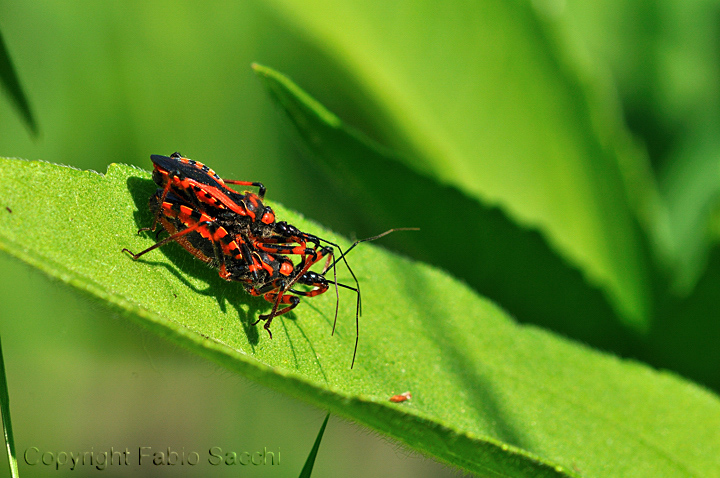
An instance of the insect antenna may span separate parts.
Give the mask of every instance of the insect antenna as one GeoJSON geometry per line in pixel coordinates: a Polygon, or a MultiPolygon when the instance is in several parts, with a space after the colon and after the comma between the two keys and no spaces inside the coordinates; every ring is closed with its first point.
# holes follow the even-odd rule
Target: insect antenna
{"type": "Polygon", "coordinates": [[[360,287],[359,282],[354,272],[350,266],[346,258],[347,254],[359,244],[365,242],[373,241],[381,238],[393,232],[402,231],[416,231],[420,228],[393,228],[375,236],[357,240],[349,247],[344,252],[338,245],[322,239],[321,240],[340,249],[340,257],[333,258],[333,262],[324,269],[323,274],[332,267],[334,275],[334,281],[327,281],[334,283],[336,291],[336,310],[332,333],[334,335],[338,315],[339,305],[339,299],[338,286],[357,292],[356,311],[356,339],[351,368],[353,368],[356,356],[359,340],[359,318],[362,314],[362,307],[360,287]],[[336,265],[341,258],[352,275],[357,287],[355,288],[337,282],[336,265]]]}

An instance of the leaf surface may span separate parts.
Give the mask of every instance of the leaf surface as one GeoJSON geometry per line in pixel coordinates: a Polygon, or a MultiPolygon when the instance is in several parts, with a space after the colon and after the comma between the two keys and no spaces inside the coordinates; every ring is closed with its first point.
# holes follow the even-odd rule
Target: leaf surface
{"type": "MultiPolygon", "coordinates": [[[[270,305],[247,296],[240,285],[226,282],[178,246],[168,245],[136,262],[120,252],[124,246],[137,251],[154,244],[154,238],[135,234],[138,228],[151,223],[145,202],[155,188],[148,172],[124,165],[111,165],[106,175],[38,162],[2,159],[0,163],[0,249],[108,304],[157,333],[258,382],[357,421],[396,438],[419,451],[482,475],[515,476],[717,476],[720,471],[720,404],[717,397],[670,374],[656,372],[643,365],[617,359],[530,326],[518,325],[496,306],[437,269],[399,257],[367,243],[349,256],[363,287],[364,313],[356,368],[349,370],[355,336],[353,296],[342,293],[338,331],[331,337],[334,303],[333,293],[302,302],[293,315],[280,317],[273,323],[274,337],[271,341],[262,329],[248,325],[270,305]],[[410,390],[413,400],[393,405],[388,398],[410,390]]],[[[277,215],[306,230],[344,244],[348,242],[274,203],[277,215]]]]}

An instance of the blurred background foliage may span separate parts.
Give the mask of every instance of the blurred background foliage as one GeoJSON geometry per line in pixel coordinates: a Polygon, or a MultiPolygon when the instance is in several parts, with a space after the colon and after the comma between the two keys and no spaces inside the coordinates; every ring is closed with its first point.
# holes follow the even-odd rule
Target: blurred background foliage
{"type": "MultiPolygon", "coordinates": [[[[607,351],[671,370],[720,391],[720,293],[720,162],[718,1],[613,1],[600,4],[561,0],[466,5],[461,2],[292,2],[279,0],[196,4],[189,2],[32,2],[0,4],[0,30],[38,129],[35,135],[8,94],[0,100],[0,155],[55,162],[104,172],[109,162],[125,162],[150,170],[149,155],[178,151],[207,163],[227,178],[264,181],[272,198],[348,236],[364,237],[393,226],[418,226],[424,229],[416,238],[391,237],[383,244],[448,270],[525,322],[535,323],[607,351]],[[346,123],[386,148],[368,146],[367,157],[355,157],[356,185],[340,173],[331,148],[318,148],[296,133],[250,68],[252,61],[269,65],[288,75],[346,123]]],[[[57,450],[69,446],[136,446],[147,440],[166,446],[271,446],[281,441],[290,466],[299,471],[323,414],[244,383],[167,345],[3,256],[0,261],[0,316],[13,403],[34,404],[13,409],[18,449],[35,445],[57,450]]],[[[335,441],[325,473],[367,473],[365,454],[389,447],[347,429],[334,438],[332,420],[322,447],[335,441]]],[[[399,458],[391,451],[377,465],[381,475],[436,476],[440,468],[399,458]]],[[[323,447],[315,470],[323,477],[323,447]]]]}

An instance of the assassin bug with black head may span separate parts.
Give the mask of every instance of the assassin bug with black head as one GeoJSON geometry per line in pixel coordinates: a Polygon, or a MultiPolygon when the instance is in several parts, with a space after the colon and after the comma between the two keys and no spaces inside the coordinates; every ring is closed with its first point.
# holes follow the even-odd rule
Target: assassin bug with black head
{"type": "MultiPolygon", "coordinates": [[[[340,246],[317,236],[303,232],[294,226],[284,221],[276,222],[274,213],[271,208],[261,203],[267,190],[261,182],[225,180],[203,163],[185,157],[176,152],[169,156],[151,155],[151,159],[154,165],[153,180],[162,190],[159,203],[163,201],[167,195],[171,191],[186,201],[186,205],[213,216],[220,225],[233,232],[246,261],[252,263],[249,256],[251,248],[277,254],[288,254],[299,255],[304,259],[308,254],[316,261],[319,250],[325,256],[333,254],[332,246],[340,250],[342,259],[352,276],[358,291],[360,286],[352,269],[342,253],[340,246]],[[259,187],[258,195],[248,191],[241,194],[226,185],[233,184],[259,187]],[[332,247],[321,246],[322,242],[332,247]],[[315,246],[309,248],[308,244],[315,246]]],[[[338,312],[339,300],[335,262],[332,263],[336,294],[336,317],[338,312]]],[[[258,280],[256,266],[251,264],[249,269],[255,280],[258,280]]],[[[157,210],[152,228],[154,229],[160,217],[161,211],[157,210]]],[[[221,277],[225,269],[220,268],[221,277]]]]}
{"type": "MultiPolygon", "coordinates": [[[[271,253],[254,248],[254,244],[243,242],[242,236],[233,234],[232,227],[228,228],[207,214],[189,207],[180,198],[169,192],[161,203],[159,190],[150,198],[150,210],[156,214],[157,220],[170,235],[152,246],[136,254],[127,249],[122,249],[136,260],[144,254],[173,241],[177,242],[189,252],[202,261],[219,270],[220,277],[224,279],[245,282],[253,288],[265,292],[270,291],[265,284],[277,283],[276,289],[286,282],[293,282],[297,272],[292,260],[281,254],[271,253]]],[[[332,255],[332,248],[323,247],[311,255],[306,253],[301,263],[304,270],[300,276],[321,259],[328,256],[328,264],[332,255]]],[[[313,282],[306,278],[302,278],[302,283],[313,282]]],[[[276,306],[273,315],[280,315],[276,306]]],[[[278,297],[279,302],[283,297],[278,297]]]]}
{"type": "Polygon", "coordinates": [[[197,258],[219,269],[219,274],[224,280],[241,281],[251,295],[260,295],[273,304],[272,313],[260,316],[253,326],[262,320],[271,338],[270,326],[272,319],[295,308],[300,302],[299,296],[312,297],[326,292],[330,284],[334,284],[336,291],[336,308],[333,333],[336,325],[339,303],[338,286],[357,292],[356,321],[356,340],[353,361],[354,366],[359,337],[359,316],[361,312],[361,299],[358,280],[344,256],[360,242],[377,239],[392,231],[354,243],[344,253],[337,244],[303,232],[284,221],[276,222],[272,209],[262,204],[266,189],[262,183],[223,180],[214,171],[203,164],[174,153],[169,157],[157,155],[150,156],[154,164],[153,179],[160,188],[150,199],[150,208],[155,217],[152,227],[139,230],[154,230],[159,222],[170,236],[138,254],[125,249],[134,259],[171,241],[176,241],[197,258]],[[340,258],[345,262],[356,284],[355,288],[337,282],[335,265],[340,258]],[[235,184],[259,187],[258,194],[246,191],[243,195],[226,185],[235,184]],[[308,269],[327,256],[326,266],[319,274],[308,269]],[[333,260],[333,247],[321,246],[322,241],[341,250],[340,257],[333,260]],[[294,254],[301,257],[300,263],[296,265],[282,254],[294,254]],[[312,287],[311,291],[300,291],[292,288],[296,283],[312,287]],[[332,266],[335,280],[330,281],[324,276],[332,266]]]}
{"type": "MultiPolygon", "coordinates": [[[[265,186],[259,182],[224,180],[211,169],[202,163],[184,157],[176,152],[170,156],[150,155],[154,165],[153,180],[162,190],[160,203],[170,191],[186,200],[188,205],[211,215],[227,228],[232,228],[235,233],[244,235],[244,242],[252,242],[256,249],[279,254],[308,255],[314,256],[321,247],[321,242],[340,249],[337,244],[304,232],[284,221],[276,222],[274,213],[271,208],[262,203],[266,190],[265,186]],[[258,195],[248,191],[241,194],[226,185],[233,184],[259,187],[258,195]],[[314,247],[308,248],[311,243],[314,247]]],[[[359,285],[348,263],[344,261],[359,288],[359,285]]],[[[159,211],[155,218],[152,230],[159,219],[159,211]]]]}
{"type": "MultiPolygon", "coordinates": [[[[356,315],[356,338],[351,369],[354,365],[359,339],[359,316],[361,312],[361,298],[359,289],[326,278],[325,274],[340,258],[330,263],[332,248],[326,248],[316,257],[307,256],[296,266],[284,255],[258,251],[253,252],[253,266],[261,272],[253,277],[250,264],[237,252],[239,248],[228,232],[208,215],[192,209],[170,192],[160,205],[160,189],[151,197],[150,206],[152,212],[161,211],[158,222],[171,235],[137,254],[127,249],[122,249],[136,260],[141,256],[172,241],[177,242],[194,256],[213,267],[220,269],[219,276],[226,280],[242,282],[247,292],[255,296],[262,296],[274,306],[269,314],[261,315],[252,325],[265,320],[264,327],[272,338],[270,327],[273,318],[284,314],[295,308],[300,302],[300,296],[313,297],[326,292],[331,284],[357,292],[356,315]],[[328,261],[321,273],[311,271],[310,267],[327,255],[328,261]],[[312,290],[304,291],[293,288],[296,284],[310,286],[312,290]],[[279,309],[281,305],[287,305],[283,309],[279,309]]],[[[377,236],[357,241],[348,248],[344,255],[361,242],[377,239],[393,231],[391,230],[377,236]]],[[[333,335],[337,324],[338,305],[336,300],[336,311],[333,326],[333,335]]]]}
{"type": "MultiPolygon", "coordinates": [[[[272,338],[270,327],[273,318],[284,314],[295,308],[300,302],[300,296],[313,297],[326,292],[331,283],[360,293],[358,289],[327,279],[324,274],[329,270],[332,248],[324,248],[314,257],[306,256],[297,266],[284,255],[270,253],[263,251],[253,251],[253,265],[260,272],[254,275],[250,273],[251,267],[241,254],[233,253],[238,247],[224,228],[209,216],[187,206],[178,197],[171,193],[167,194],[164,201],[160,203],[160,189],[151,197],[150,204],[151,211],[160,213],[158,221],[170,235],[147,249],[136,254],[128,249],[122,249],[131,255],[135,260],[146,253],[173,241],[177,242],[194,256],[212,266],[220,269],[220,277],[226,280],[242,282],[247,292],[255,296],[262,296],[274,305],[271,313],[260,316],[252,325],[264,320],[264,327],[272,338]],[[329,260],[321,273],[313,272],[309,268],[326,256],[329,260]],[[295,284],[308,286],[312,289],[308,291],[294,289],[295,284]]],[[[337,320],[337,306],[335,321],[337,320]]]]}
{"type": "Polygon", "coordinates": [[[259,182],[224,180],[217,175],[214,171],[202,163],[186,158],[177,152],[168,157],[160,155],[150,155],[154,165],[153,180],[163,191],[161,199],[171,190],[198,209],[210,208],[214,210],[227,210],[247,219],[249,225],[255,229],[275,223],[275,217],[272,209],[262,204],[266,190],[265,186],[259,182]],[[242,194],[230,188],[227,184],[233,184],[259,187],[258,195],[248,191],[242,194]]]}
{"type": "MultiPolygon", "coordinates": [[[[122,249],[136,260],[146,253],[172,241],[177,242],[194,256],[213,267],[218,268],[220,277],[226,280],[242,282],[247,292],[256,296],[262,296],[273,305],[272,313],[265,315],[261,315],[253,325],[264,319],[266,329],[271,337],[270,325],[274,317],[287,313],[300,303],[299,296],[312,297],[324,293],[334,281],[328,281],[323,275],[328,269],[319,274],[308,269],[327,255],[329,262],[332,257],[332,248],[323,247],[312,256],[306,255],[296,267],[285,255],[253,250],[251,260],[247,261],[233,237],[222,225],[206,214],[193,209],[172,193],[165,194],[165,201],[160,202],[160,189],[150,198],[150,208],[158,217],[158,221],[171,236],[136,254],[128,249],[122,249]],[[295,283],[313,287],[310,291],[291,289],[295,283]],[[283,309],[279,309],[281,305],[287,305],[283,309]]],[[[340,286],[356,290],[341,283],[340,286]]]]}

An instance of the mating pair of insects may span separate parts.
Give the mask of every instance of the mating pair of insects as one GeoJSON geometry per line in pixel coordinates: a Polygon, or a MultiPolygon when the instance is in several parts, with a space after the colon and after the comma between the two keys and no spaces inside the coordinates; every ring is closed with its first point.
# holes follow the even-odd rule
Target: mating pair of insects
{"type": "Polygon", "coordinates": [[[263,204],[266,188],[262,183],[221,179],[214,171],[203,164],[175,153],[170,156],[151,155],[154,166],[152,177],[158,188],[149,201],[149,207],[154,217],[151,227],[142,228],[138,232],[155,231],[159,223],[169,236],[137,254],[123,248],[135,261],[141,256],[170,242],[177,242],[195,257],[217,269],[222,279],[241,282],[248,293],[255,296],[261,296],[274,305],[269,314],[261,315],[252,325],[265,321],[264,327],[272,338],[270,328],[273,318],[287,313],[300,303],[300,297],[312,297],[325,293],[334,284],[336,296],[334,331],[338,313],[339,296],[338,287],[354,290],[357,294],[356,315],[356,338],[351,369],[354,365],[359,339],[359,317],[361,313],[360,285],[345,256],[359,243],[377,239],[396,230],[387,231],[377,236],[357,241],[344,251],[337,244],[305,232],[284,221],[277,221],[272,208],[263,204]],[[336,263],[341,260],[346,265],[355,283],[354,287],[337,282],[336,263]],[[229,185],[251,186],[258,188],[258,193],[234,191],[229,185]],[[309,270],[324,259],[325,263],[320,273],[309,270]],[[332,269],[333,281],[325,276],[332,269]],[[339,249],[339,256],[335,256],[334,248],[339,249]]]}

